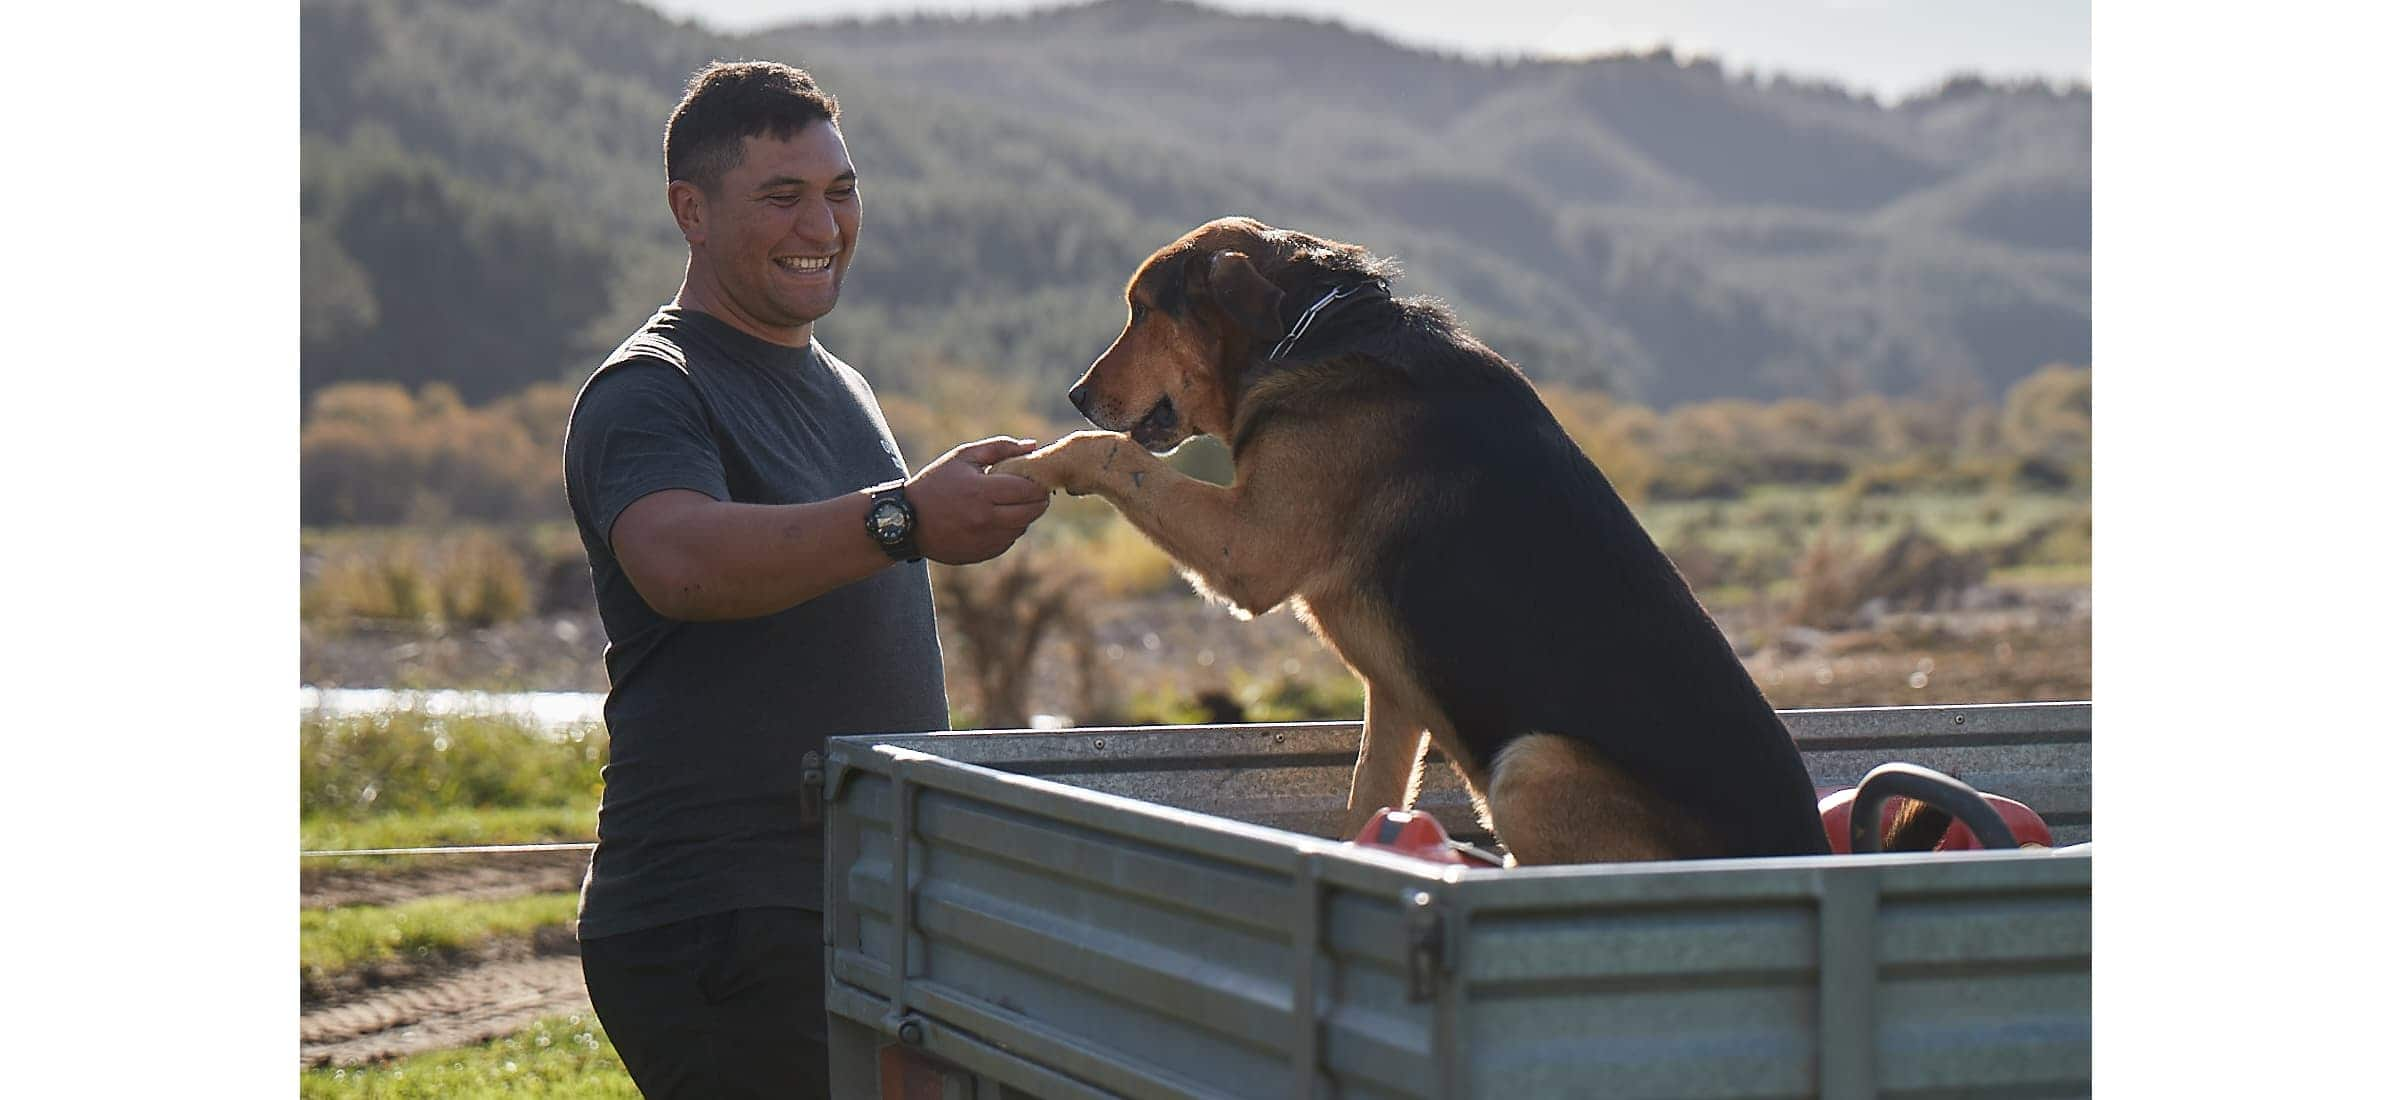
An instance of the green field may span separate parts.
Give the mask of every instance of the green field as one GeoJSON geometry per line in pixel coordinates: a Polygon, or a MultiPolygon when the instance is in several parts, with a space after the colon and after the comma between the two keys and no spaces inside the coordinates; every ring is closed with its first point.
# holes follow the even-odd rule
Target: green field
{"type": "Polygon", "coordinates": [[[428,1053],[373,1066],[316,1068],[301,1071],[300,1095],[305,1098],[354,1098],[358,1100],[476,1100],[487,1097],[556,1097],[637,1100],[640,1096],[595,1016],[573,1015],[544,1020],[517,1033],[473,1047],[428,1053]]]}
{"type": "MultiPolygon", "coordinates": [[[[479,845],[588,842],[595,840],[596,799],[587,797],[560,806],[498,807],[461,806],[415,814],[396,814],[352,819],[327,816],[303,819],[300,839],[302,850],[317,851],[479,845]]],[[[350,857],[317,866],[376,866],[383,857],[350,857]]]]}
{"type": "Polygon", "coordinates": [[[574,893],[555,893],[485,901],[432,897],[389,906],[360,905],[300,912],[300,969],[303,981],[321,981],[338,974],[390,959],[429,956],[468,950],[497,937],[527,936],[540,927],[564,927],[574,918],[578,899],[574,893]]]}

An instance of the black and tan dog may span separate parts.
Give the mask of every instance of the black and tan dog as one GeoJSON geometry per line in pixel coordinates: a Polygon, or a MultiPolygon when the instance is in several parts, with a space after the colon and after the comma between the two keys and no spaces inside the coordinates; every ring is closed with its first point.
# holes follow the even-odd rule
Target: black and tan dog
{"type": "Polygon", "coordinates": [[[1100,432],[1080,432],[998,468],[1074,494],[1100,494],[1175,561],[1198,587],[1245,617],[1288,603],[1367,684],[1365,730],[1349,800],[1349,832],[1378,807],[1412,804],[1428,738],[1459,768],[1485,822],[1520,864],[1827,853],[1812,785],[1783,726],[1680,575],[1513,365],[1474,339],[1434,300],[1390,298],[1391,265],[1359,248],[1233,217],[1204,225],[1149,257],[1128,285],[1129,324],[1070,394],[1100,432]],[[1235,483],[1225,488],[1182,475],[1155,457],[1202,433],[1230,443],[1235,483]]]}

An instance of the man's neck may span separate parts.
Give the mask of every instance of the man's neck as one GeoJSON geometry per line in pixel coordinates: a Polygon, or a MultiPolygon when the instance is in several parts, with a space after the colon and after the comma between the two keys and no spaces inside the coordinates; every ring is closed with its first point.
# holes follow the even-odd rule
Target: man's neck
{"type": "Polygon", "coordinates": [[[811,341],[812,321],[790,328],[771,326],[760,323],[741,310],[709,280],[703,278],[694,266],[685,271],[685,278],[672,304],[682,308],[702,312],[760,340],[788,347],[806,347],[811,341]]]}

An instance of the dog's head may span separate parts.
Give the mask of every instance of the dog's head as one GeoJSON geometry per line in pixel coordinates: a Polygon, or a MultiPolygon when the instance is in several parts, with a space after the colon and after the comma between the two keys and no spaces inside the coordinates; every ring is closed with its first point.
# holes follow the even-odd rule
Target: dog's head
{"type": "Polygon", "coordinates": [[[1361,248],[1269,226],[1247,218],[1224,218],[1203,225],[1154,253],[1137,270],[1124,292],[1130,315],[1122,333],[1069,392],[1073,404],[1097,427],[1126,433],[1151,452],[1168,452],[1195,435],[1227,435],[1248,366],[1287,333],[1282,305],[1291,300],[1309,303],[1316,294],[1357,279],[1387,277],[1395,268],[1361,248]]]}

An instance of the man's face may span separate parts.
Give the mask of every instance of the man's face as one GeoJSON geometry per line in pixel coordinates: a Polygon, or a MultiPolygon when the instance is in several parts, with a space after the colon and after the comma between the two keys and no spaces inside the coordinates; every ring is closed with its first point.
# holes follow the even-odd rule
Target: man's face
{"type": "Polygon", "coordinates": [[[860,229],[860,203],[854,169],[836,124],[818,120],[787,139],[759,135],[743,139],[743,158],[704,199],[703,240],[693,239],[693,259],[705,266],[738,318],[788,342],[803,342],[813,321],[833,310],[860,229]]]}

